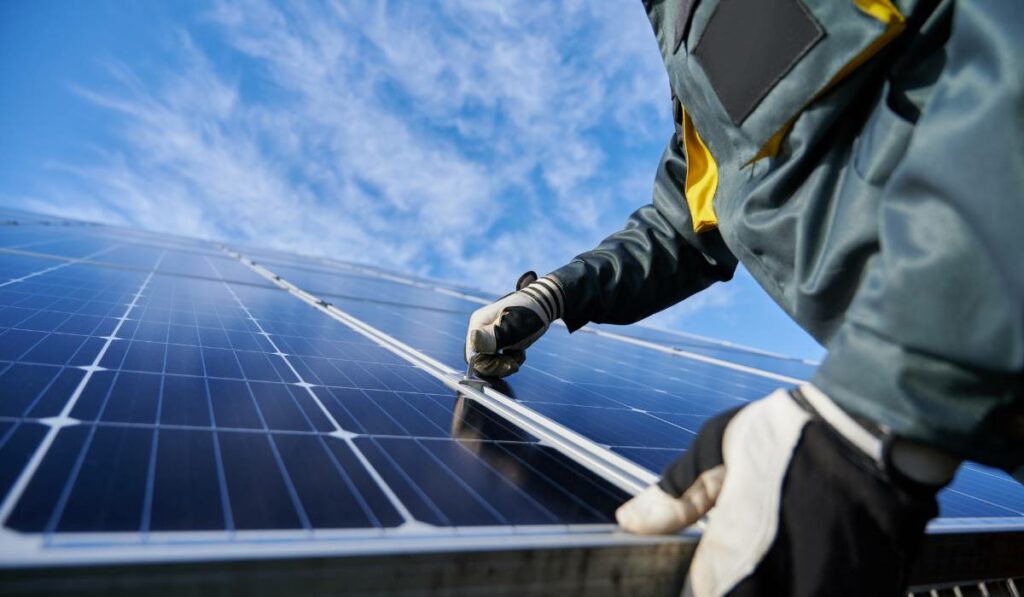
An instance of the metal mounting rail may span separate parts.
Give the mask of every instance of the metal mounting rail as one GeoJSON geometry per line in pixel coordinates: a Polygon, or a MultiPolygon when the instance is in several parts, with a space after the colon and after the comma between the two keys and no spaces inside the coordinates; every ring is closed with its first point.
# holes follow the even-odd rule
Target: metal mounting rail
{"type": "MultiPolygon", "coordinates": [[[[625,343],[655,350],[679,357],[771,379],[787,384],[799,384],[808,380],[792,377],[685,350],[659,342],[644,340],[607,330],[585,326],[579,330],[625,343]]],[[[445,287],[442,281],[426,279],[418,280],[378,269],[347,262],[322,258],[313,258],[327,267],[343,267],[363,275],[371,276],[399,284],[421,288],[484,305],[492,303],[492,299],[445,287]]],[[[688,333],[668,330],[668,333],[693,338],[721,346],[722,348],[743,350],[754,354],[812,365],[819,364],[802,359],[794,359],[759,349],[688,333]]],[[[551,324],[565,327],[561,320],[557,320],[551,324]]],[[[238,253],[222,246],[220,247],[234,255],[238,253]]]]}

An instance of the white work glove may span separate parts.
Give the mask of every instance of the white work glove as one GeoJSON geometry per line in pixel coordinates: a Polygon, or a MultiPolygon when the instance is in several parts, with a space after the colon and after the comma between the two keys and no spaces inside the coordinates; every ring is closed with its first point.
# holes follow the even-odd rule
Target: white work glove
{"type": "Polygon", "coordinates": [[[564,293],[558,280],[550,275],[538,279],[533,272],[528,272],[519,279],[516,291],[474,312],[470,317],[465,344],[465,359],[478,374],[488,377],[504,377],[517,372],[525,359],[525,349],[538,339],[548,328],[551,322],[561,317],[564,311],[564,293]]]}
{"type": "Polygon", "coordinates": [[[707,516],[707,524],[688,571],[686,594],[699,597],[725,595],[895,595],[905,588],[909,569],[919,549],[928,520],[937,515],[936,492],[951,480],[960,461],[931,447],[891,435],[884,429],[849,415],[809,383],[791,392],[780,390],[763,399],[708,420],[685,454],[668,467],[661,480],[621,506],[615,514],[620,525],[628,531],[643,534],[673,533],[707,516]]]}

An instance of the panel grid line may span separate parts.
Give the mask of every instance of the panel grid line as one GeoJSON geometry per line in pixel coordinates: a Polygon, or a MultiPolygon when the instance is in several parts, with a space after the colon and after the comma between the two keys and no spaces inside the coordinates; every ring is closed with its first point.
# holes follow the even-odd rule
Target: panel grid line
{"type": "Polygon", "coordinates": [[[479,504],[502,524],[506,526],[510,524],[509,520],[499,511],[489,503],[471,486],[467,483],[458,475],[454,473],[448,465],[429,450],[423,449],[418,440],[414,440],[418,448],[427,454],[427,456],[442,468],[454,481],[457,485],[461,487],[479,504]]]}
{"type": "MultiPolygon", "coordinates": [[[[0,520],[5,524],[33,475],[52,445],[60,429],[58,426],[51,426],[43,440],[35,451],[0,505],[0,520]]],[[[154,275],[151,271],[145,279],[122,315],[114,329],[97,354],[85,375],[79,383],[61,412],[60,419],[66,419],[71,412],[113,340],[135,306],[154,275]]]]}
{"type": "Polygon", "coordinates": [[[114,245],[77,259],[72,259],[51,267],[0,283],[0,288],[13,284],[25,281],[32,278],[57,270],[61,269],[74,264],[84,262],[98,255],[114,250],[121,245],[114,245]]]}
{"type": "Polygon", "coordinates": [[[206,376],[206,366],[205,359],[200,359],[204,375],[203,384],[211,430],[212,442],[218,481],[218,487],[224,521],[227,531],[232,534],[235,530],[234,517],[230,502],[230,497],[227,485],[226,475],[218,433],[216,432],[219,428],[216,420],[209,383],[210,378],[206,376]]]}
{"type": "MultiPolygon", "coordinates": [[[[97,425],[91,425],[70,472],[64,483],[57,502],[44,528],[43,532],[47,542],[51,541],[61,519],[98,429],[97,425]]],[[[128,349],[121,357],[119,365],[114,372],[113,377],[97,412],[96,419],[100,421],[105,413],[111,396],[123,370],[123,365],[129,354],[128,349]]],[[[127,316],[138,306],[137,302],[142,296],[152,277],[152,272],[146,279],[126,313],[124,321],[131,320],[127,316]]],[[[125,341],[134,340],[139,328],[137,325],[132,331],[131,339],[124,339],[125,341]]],[[[110,343],[114,341],[121,328],[117,328],[111,335],[110,343]]],[[[74,405],[70,403],[67,411],[69,417],[73,411],[74,405]]],[[[98,365],[101,361],[103,356],[98,356],[94,364],[98,365]]],[[[141,309],[144,314],[149,307],[145,307],[141,309]]]]}
{"type": "MultiPolygon", "coordinates": [[[[351,450],[391,503],[407,523],[415,522],[415,518],[390,487],[379,474],[352,439],[307,384],[302,386],[318,406],[351,450]]],[[[225,281],[224,285],[235,299],[251,321],[255,324],[277,353],[282,353],[272,339],[259,322],[242,302],[232,288],[225,281]]],[[[296,378],[302,383],[308,384],[287,357],[280,357],[296,378]]]]}
{"type": "Polygon", "coordinates": [[[170,326],[168,326],[164,339],[164,351],[155,417],[156,424],[153,431],[149,456],[144,498],[140,524],[140,531],[143,536],[147,535],[150,529],[157,460],[157,456],[160,428],[159,423],[162,415],[165,383],[166,385],[167,362],[169,351],[170,326]]]}
{"type": "MultiPolygon", "coordinates": [[[[94,260],[90,258],[105,252],[112,251],[122,244],[113,246],[88,256],[76,258],[0,247],[0,253],[61,262],[59,265],[21,277],[0,283],[0,288],[73,265],[82,265],[116,271],[146,273],[152,271],[160,277],[205,281],[219,283],[227,280],[204,275],[163,270],[158,271],[147,267],[94,260]]],[[[244,280],[230,279],[231,283],[247,286],[265,288],[269,286],[244,280]]],[[[179,249],[164,249],[182,253],[195,253],[179,249]]],[[[160,246],[137,243],[142,246],[156,249],[160,246]]],[[[195,254],[207,256],[204,252],[195,254]]]]}
{"type": "Polygon", "coordinates": [[[349,490],[351,494],[357,501],[363,513],[372,524],[377,527],[383,526],[379,518],[366,501],[365,497],[358,490],[352,480],[350,475],[344,468],[330,449],[325,440],[323,434],[315,434],[321,447],[349,490]]]}
{"type": "MultiPolygon", "coordinates": [[[[448,526],[452,526],[452,521],[447,517],[439,507],[418,485],[399,464],[389,452],[380,447],[377,437],[370,437],[370,441],[378,448],[383,457],[407,484],[419,498],[432,512],[436,516],[448,526]]],[[[367,466],[372,466],[367,460],[367,466]]]]}
{"type": "MultiPolygon", "coordinates": [[[[599,515],[590,505],[581,500],[574,494],[555,482],[547,475],[528,463],[524,463],[524,465],[541,478],[549,482],[557,490],[576,503],[581,507],[591,511],[594,515],[599,515]]],[[[508,452],[507,447],[499,445],[499,448],[504,451],[508,452]]],[[[493,467],[490,468],[494,471],[493,467]]]]}
{"type": "MultiPolygon", "coordinates": [[[[266,439],[279,472],[283,480],[295,513],[303,527],[308,531],[312,528],[307,514],[302,504],[292,478],[284,464],[276,444],[270,434],[270,428],[257,399],[253,393],[250,383],[246,379],[245,384],[247,394],[252,403],[255,412],[266,434],[266,439]]],[[[253,323],[259,328],[258,322],[253,318],[244,305],[228,284],[224,282],[225,287],[237,303],[245,312],[253,323]]],[[[235,361],[243,373],[245,369],[239,359],[237,350],[232,349],[231,352],[235,361]]],[[[211,261],[210,265],[216,270],[211,261]]],[[[216,317],[221,318],[220,313],[216,317]]]]}
{"type": "MultiPolygon", "coordinates": [[[[306,437],[331,436],[320,431],[280,429],[258,429],[241,427],[207,426],[176,424],[166,424],[114,421],[87,421],[78,424],[99,427],[115,427],[152,430],[158,428],[165,430],[182,431],[213,432],[220,431],[235,434],[295,436],[306,437]]],[[[413,440],[428,442],[433,441],[450,441],[451,437],[423,435],[404,433],[400,434],[378,433],[353,433],[353,437],[413,440]]],[[[485,438],[487,439],[459,439],[463,442],[476,441],[496,444],[527,445],[537,444],[536,441],[524,440],[485,438]]],[[[40,424],[40,420],[36,419],[0,416],[0,422],[18,423],[19,422],[40,424]]],[[[424,394],[423,396],[430,397],[434,395],[424,394]]]]}

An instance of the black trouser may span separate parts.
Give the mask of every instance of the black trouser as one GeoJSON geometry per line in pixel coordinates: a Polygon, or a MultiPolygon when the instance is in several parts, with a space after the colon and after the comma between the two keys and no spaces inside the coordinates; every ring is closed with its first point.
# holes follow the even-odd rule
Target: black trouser
{"type": "MultiPolygon", "coordinates": [[[[807,595],[898,595],[905,589],[910,567],[919,552],[927,522],[937,515],[936,488],[921,486],[903,479],[894,479],[880,471],[876,464],[822,420],[812,416],[804,425],[786,466],[781,486],[746,484],[765,492],[781,492],[776,511],[764,514],[778,517],[774,538],[759,560],[751,563],[753,570],[726,591],[726,595],[807,595]]],[[[671,495],[680,496],[702,472],[723,463],[723,438],[727,426],[740,411],[736,409],[710,420],[686,453],[666,470],[659,485],[671,495]]],[[[727,460],[723,493],[730,482],[730,464],[727,460]]],[[[705,561],[718,557],[713,550],[701,554],[705,561]]],[[[708,516],[729,515],[716,506],[708,516]]],[[[728,435],[728,442],[743,442],[746,438],[728,435]]],[[[750,507],[761,507],[764,495],[755,503],[750,507]]],[[[729,507],[736,508],[734,499],[729,507]]]]}

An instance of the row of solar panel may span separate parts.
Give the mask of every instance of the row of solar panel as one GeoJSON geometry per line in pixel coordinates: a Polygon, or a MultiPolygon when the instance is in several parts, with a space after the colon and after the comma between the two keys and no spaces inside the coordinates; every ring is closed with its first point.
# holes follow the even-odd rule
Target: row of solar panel
{"type": "MultiPolygon", "coordinates": [[[[639,436],[633,432],[633,429],[616,426],[610,429],[601,427],[602,417],[593,422],[594,417],[582,416],[579,411],[570,410],[563,418],[571,419],[576,422],[582,422],[587,435],[600,438],[605,443],[616,446],[618,451],[651,468],[657,470],[674,456],[679,447],[684,447],[685,443],[681,442],[678,433],[672,430],[661,434],[664,439],[662,444],[654,443],[658,448],[666,445],[672,449],[667,450],[651,449],[650,445],[639,447],[617,445],[625,441],[607,436],[611,433],[618,431],[627,438],[635,438],[639,436]],[[673,438],[677,441],[665,441],[673,438]]],[[[698,428],[704,415],[691,416],[686,413],[680,413],[675,417],[669,417],[671,422],[681,425],[692,431],[698,428]]],[[[542,407],[538,408],[543,412],[547,410],[549,415],[553,413],[557,415],[559,410],[564,412],[565,408],[542,407]]],[[[657,396],[653,399],[660,404],[654,408],[666,408],[664,397],[657,396]]],[[[997,508],[992,508],[994,515],[1003,514],[1001,515],[1012,514],[1008,511],[997,508]]],[[[591,396],[586,401],[587,405],[592,405],[598,400],[591,396]]],[[[643,427],[651,427],[650,423],[642,421],[643,427]]],[[[636,398],[636,392],[630,392],[632,400],[636,398]]],[[[965,510],[962,508],[948,508],[954,510],[965,510]]],[[[462,322],[458,321],[456,325],[461,327],[462,322]]],[[[689,438],[685,433],[681,438],[689,438]]],[[[649,433],[643,436],[649,438],[649,433]]],[[[353,285],[351,279],[348,284],[353,285]]],[[[637,407],[631,405],[631,409],[637,407]]],[[[625,439],[626,443],[631,440],[625,439]]],[[[666,415],[661,415],[662,419],[666,415]]],[[[655,433],[655,438],[659,435],[655,433]]],[[[389,305],[389,309],[393,306],[389,305]]]]}
{"type": "MultiPolygon", "coordinates": [[[[384,305],[391,304],[467,314],[480,307],[480,301],[493,300],[496,296],[477,290],[453,287],[449,289],[478,299],[473,300],[435,291],[432,287],[414,284],[415,278],[408,284],[395,283],[391,278],[375,278],[352,268],[340,265],[334,267],[324,264],[312,265],[285,259],[278,255],[257,259],[276,274],[309,292],[326,299],[361,299],[384,305]]],[[[808,380],[814,371],[815,365],[796,359],[788,358],[713,341],[639,326],[590,325],[591,328],[659,344],[665,347],[680,349],[781,375],[808,380]]]]}
{"type": "MultiPolygon", "coordinates": [[[[21,454],[4,460],[3,489],[10,487],[20,465],[37,448],[38,420],[59,413],[86,374],[80,368],[105,351],[97,364],[110,370],[93,372],[68,414],[76,419],[99,423],[61,429],[58,439],[80,433],[105,435],[122,428],[149,434],[145,490],[137,501],[147,516],[131,517],[136,531],[170,528],[152,520],[161,449],[166,463],[180,457],[180,442],[209,442],[213,450],[219,498],[202,507],[229,513],[245,491],[227,477],[245,475],[220,452],[220,436],[244,436],[268,446],[275,465],[289,499],[259,509],[264,519],[222,514],[223,528],[277,528],[281,520],[299,521],[289,528],[321,527],[319,515],[303,514],[307,497],[277,445],[279,437],[300,437],[364,454],[371,467],[417,519],[438,524],[496,524],[537,520],[503,511],[479,518],[459,509],[459,499],[444,497],[452,485],[472,488],[475,502],[491,503],[495,495],[530,495],[549,512],[579,512],[578,517],[555,516],[560,522],[605,521],[623,495],[576,464],[491,415],[477,412],[473,424],[461,425],[460,450],[471,444],[476,468],[456,471],[446,458],[423,460],[422,452],[453,433],[452,419],[467,412],[438,381],[280,290],[267,288],[262,278],[241,280],[242,284],[158,274],[153,276],[113,339],[108,339],[147,275],[140,272],[34,258],[0,251],[0,274],[24,258],[53,270],[0,288],[0,375],[25,391],[0,399],[0,418],[12,426],[0,436],[0,454],[21,454]],[[406,469],[438,465],[442,474],[435,486],[406,469]],[[417,445],[404,460],[385,446],[417,445]],[[359,436],[350,442],[330,434],[336,427],[359,436]],[[499,473],[500,484],[486,473],[499,473]]],[[[532,408],[652,470],[658,470],[685,448],[708,415],[766,394],[779,382],[590,335],[571,340],[556,331],[531,350],[527,368],[500,389],[532,408]]],[[[342,266],[291,264],[262,260],[275,273],[330,300],[348,312],[453,367],[460,368],[465,318],[477,303],[418,286],[390,281],[342,266]]],[[[942,497],[944,516],[1020,516],[1024,497],[1019,485],[998,473],[970,466],[942,497]]],[[[67,471],[45,480],[41,467],[32,484],[41,484],[61,502],[77,491],[98,508],[104,494],[81,488],[67,471]]],[[[213,279],[231,279],[217,257],[190,249],[179,258],[209,267],[213,279]]],[[[48,531],[78,528],[53,506],[29,528],[48,531]]],[[[113,454],[69,443],[79,460],[102,468],[113,454]]],[[[210,467],[194,466],[193,486],[210,487],[210,467]]],[[[176,528],[201,528],[184,514],[176,528]]],[[[378,504],[381,500],[357,490],[348,494],[378,504]]],[[[315,467],[321,473],[341,465],[324,461],[315,467]]],[[[51,447],[43,465],[56,460],[61,452],[51,447]]],[[[78,250],[64,249],[71,255],[103,246],[94,243],[78,250]]],[[[95,518],[91,530],[114,528],[95,518]]],[[[164,259],[175,249],[153,245],[164,259]]]]}
{"type": "MultiPolygon", "coordinates": [[[[369,299],[382,304],[397,302],[407,306],[463,312],[469,311],[480,306],[474,301],[467,302],[444,294],[439,297],[437,292],[423,286],[437,286],[436,282],[419,280],[413,277],[406,277],[409,281],[420,286],[412,288],[393,282],[394,274],[382,279],[368,278],[362,269],[339,264],[333,266],[323,262],[312,264],[274,252],[267,252],[265,257],[257,251],[257,258],[276,273],[317,296],[369,299]]],[[[659,344],[666,347],[681,349],[778,374],[808,380],[813,373],[816,365],[797,359],[785,357],[696,336],[638,326],[619,326],[591,324],[591,328],[659,344]]],[[[477,289],[448,285],[448,289],[487,301],[494,300],[498,296],[477,289]]]]}

